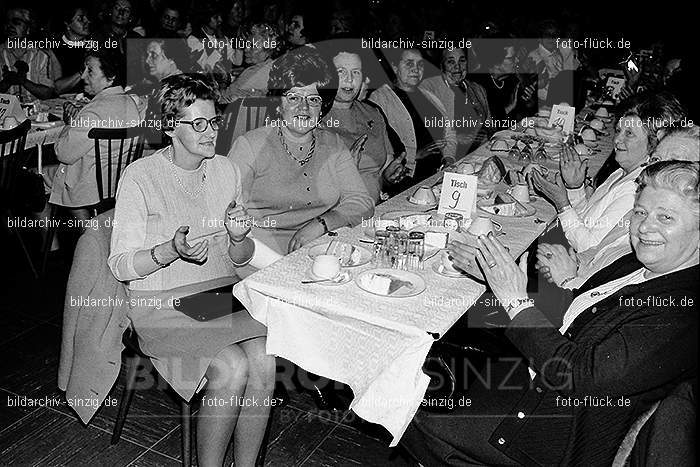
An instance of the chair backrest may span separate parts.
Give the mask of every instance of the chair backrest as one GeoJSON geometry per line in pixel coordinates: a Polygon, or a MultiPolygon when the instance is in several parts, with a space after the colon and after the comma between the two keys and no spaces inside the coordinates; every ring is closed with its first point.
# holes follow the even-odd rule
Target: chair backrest
{"type": "Polygon", "coordinates": [[[216,153],[222,155],[227,155],[235,139],[249,131],[260,127],[265,123],[265,119],[271,112],[271,108],[273,99],[269,97],[246,97],[248,98],[238,99],[227,105],[223,115],[224,120],[218,134],[216,145],[216,153]]]}
{"type": "Polygon", "coordinates": [[[7,130],[0,130],[0,193],[8,194],[12,191],[12,185],[16,179],[16,173],[22,162],[22,156],[24,153],[27,135],[31,125],[30,120],[26,120],[14,128],[7,130]]]}
{"type": "MultiPolygon", "coordinates": [[[[144,138],[143,137],[144,131],[142,127],[131,127],[129,128],[92,128],[88,133],[88,138],[95,140],[96,178],[100,204],[107,202],[113,203],[116,197],[116,189],[123,169],[130,163],[140,158],[143,153],[144,138]],[[101,142],[106,142],[107,151],[103,154],[101,142]],[[103,177],[103,160],[106,166],[106,181],[103,177]]],[[[114,206],[105,206],[109,208],[114,206]]]]}

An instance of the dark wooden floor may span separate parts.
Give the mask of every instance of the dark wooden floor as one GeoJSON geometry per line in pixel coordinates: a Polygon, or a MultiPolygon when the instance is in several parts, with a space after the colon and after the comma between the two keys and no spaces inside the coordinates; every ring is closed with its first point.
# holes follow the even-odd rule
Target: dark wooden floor
{"type": "MultiPolygon", "coordinates": [[[[0,291],[0,431],[0,465],[35,466],[175,466],[180,464],[180,448],[179,409],[177,401],[156,384],[144,384],[145,388],[137,391],[119,444],[112,446],[110,440],[116,414],[116,407],[102,407],[88,427],[84,426],[68,406],[62,393],[57,389],[57,371],[60,349],[63,302],[68,271],[68,261],[59,255],[52,259],[49,274],[51,280],[42,282],[32,281],[14,240],[2,238],[2,243],[10,253],[10,260],[3,263],[5,274],[0,291]],[[45,407],[28,407],[22,404],[25,397],[34,401],[43,400],[45,407]]],[[[364,423],[349,411],[319,411],[308,394],[290,391],[290,404],[274,411],[265,466],[350,466],[354,465],[403,466],[409,464],[399,451],[388,448],[389,436],[383,429],[364,423]]],[[[110,394],[109,399],[118,400],[124,385],[124,372],[110,394]]]]}

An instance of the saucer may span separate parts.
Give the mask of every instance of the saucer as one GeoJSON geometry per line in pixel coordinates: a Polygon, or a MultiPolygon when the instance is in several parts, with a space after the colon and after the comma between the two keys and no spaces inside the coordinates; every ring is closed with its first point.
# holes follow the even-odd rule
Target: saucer
{"type": "Polygon", "coordinates": [[[483,199],[477,202],[477,208],[481,211],[493,216],[500,217],[518,218],[525,217],[530,217],[536,213],[536,208],[531,205],[532,199],[530,203],[522,203],[518,202],[526,211],[520,214],[508,215],[499,214],[493,211],[494,207],[492,199],[486,198],[488,199],[483,199]]]}
{"type": "Polygon", "coordinates": [[[414,199],[412,195],[411,195],[407,197],[407,199],[410,203],[427,209],[431,209],[437,206],[438,205],[438,201],[436,200],[435,202],[431,203],[421,203],[414,199]]]}
{"type": "MultiPolygon", "coordinates": [[[[351,257],[346,259],[350,261],[343,261],[343,258],[340,258],[341,263],[341,267],[354,267],[361,266],[368,263],[372,257],[372,253],[364,247],[352,245],[350,243],[339,241],[333,241],[333,249],[327,252],[328,254],[338,256],[340,251],[340,247],[346,245],[354,249],[351,257]]],[[[316,256],[325,254],[328,249],[331,242],[321,244],[310,247],[308,254],[311,259],[314,259],[316,256]]]]}
{"type": "Polygon", "coordinates": [[[423,293],[426,288],[426,284],[423,278],[417,274],[411,272],[393,269],[374,269],[365,271],[355,278],[355,282],[359,288],[374,295],[392,298],[398,298],[411,297],[423,293]],[[375,275],[387,278],[399,284],[399,287],[388,293],[381,293],[374,290],[370,287],[370,282],[372,275],[375,275]]]}
{"type": "Polygon", "coordinates": [[[444,277],[455,278],[468,278],[469,276],[464,272],[454,272],[450,271],[443,265],[441,261],[435,261],[432,266],[432,270],[436,273],[444,277]]]}
{"type": "MultiPolygon", "coordinates": [[[[322,282],[318,282],[317,285],[330,286],[337,286],[346,284],[352,280],[352,279],[348,271],[342,271],[332,279],[322,282]]],[[[323,280],[314,274],[312,270],[309,270],[309,277],[313,280],[323,280]]]]}

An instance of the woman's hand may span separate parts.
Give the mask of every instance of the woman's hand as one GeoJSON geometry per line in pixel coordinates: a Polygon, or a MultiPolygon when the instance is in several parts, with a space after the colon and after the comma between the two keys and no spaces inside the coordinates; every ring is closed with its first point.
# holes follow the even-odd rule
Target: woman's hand
{"type": "Polygon", "coordinates": [[[364,134],[357,138],[349,149],[352,157],[356,164],[356,165],[360,165],[359,164],[364,146],[368,138],[368,134],[364,134]]]}
{"type": "Polygon", "coordinates": [[[402,152],[400,156],[394,158],[384,170],[382,176],[388,183],[395,184],[399,182],[404,178],[406,174],[405,161],[406,153],[402,152]]]}
{"type": "Polygon", "coordinates": [[[63,105],[63,120],[66,125],[70,125],[77,115],[80,110],[81,110],[81,106],[76,105],[71,102],[65,102],[63,105]]]}
{"type": "Polygon", "coordinates": [[[561,245],[554,245],[543,243],[538,246],[537,253],[537,262],[536,267],[549,282],[560,286],[563,281],[572,277],[576,277],[578,269],[578,263],[575,251],[571,247],[568,252],[565,247],[561,245]]]}
{"type": "Polygon", "coordinates": [[[225,223],[226,229],[231,240],[235,242],[241,242],[250,231],[252,226],[251,219],[246,210],[243,206],[237,206],[235,199],[229,203],[226,209],[225,216],[225,223]]]}
{"type": "Polygon", "coordinates": [[[186,236],[189,231],[189,226],[180,226],[176,231],[171,243],[180,258],[187,261],[198,263],[203,263],[208,258],[208,241],[206,239],[191,246],[187,243],[186,236]]]}
{"type": "Polygon", "coordinates": [[[320,237],[324,234],[324,229],[320,222],[314,219],[298,230],[291,239],[288,246],[288,253],[295,251],[303,246],[320,237]]]}
{"type": "Polygon", "coordinates": [[[417,160],[423,159],[432,155],[442,155],[442,149],[447,145],[446,141],[442,140],[438,140],[428,144],[422,148],[418,149],[416,156],[417,160]]]}
{"type": "Polygon", "coordinates": [[[477,264],[476,262],[477,248],[458,241],[452,241],[448,246],[448,252],[449,258],[457,268],[464,270],[472,269],[477,264]]]}
{"type": "Polygon", "coordinates": [[[533,95],[536,93],[537,89],[537,80],[529,85],[522,89],[522,91],[519,97],[520,97],[521,101],[525,102],[529,102],[533,95]]]}
{"type": "Polygon", "coordinates": [[[537,171],[532,171],[530,175],[534,187],[552,202],[556,206],[557,211],[561,211],[565,207],[570,204],[564,182],[559,173],[557,176],[554,183],[551,182],[537,171]]]}
{"type": "Polygon", "coordinates": [[[568,145],[564,145],[560,159],[560,172],[566,188],[571,189],[580,188],[584,183],[586,178],[588,167],[588,159],[582,159],[574,149],[574,148],[568,145]]]}
{"type": "Polygon", "coordinates": [[[490,233],[486,236],[480,236],[478,242],[478,248],[476,252],[476,259],[483,270],[486,278],[494,294],[504,308],[520,300],[527,299],[527,253],[523,254],[518,265],[494,235],[490,233]]]}

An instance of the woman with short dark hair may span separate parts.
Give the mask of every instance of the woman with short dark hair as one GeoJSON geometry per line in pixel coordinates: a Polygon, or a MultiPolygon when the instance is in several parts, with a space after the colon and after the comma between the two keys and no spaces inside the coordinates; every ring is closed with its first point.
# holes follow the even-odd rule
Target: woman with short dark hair
{"type": "Polygon", "coordinates": [[[337,87],[337,76],[316,51],[305,46],[294,50],[275,61],[271,69],[268,87],[271,98],[277,104],[278,120],[266,120],[266,126],[251,131],[238,138],[229,152],[229,158],[240,168],[243,196],[247,207],[255,219],[254,232],[280,254],[286,254],[339,227],[356,225],[373,214],[374,204],[360,176],[355,162],[340,136],[320,126],[321,117],[331,108],[337,87]]]}
{"type": "Polygon", "coordinates": [[[213,154],[220,120],[215,111],[216,88],[202,75],[181,75],[164,78],[157,100],[161,107],[163,129],[173,142],[170,146],[127,166],[119,183],[114,218],[109,265],[116,278],[127,283],[131,306],[129,316],[138,335],[141,347],[176,392],[187,401],[206,383],[203,400],[225,400],[225,405],[202,403],[198,416],[197,439],[199,465],[221,466],[233,433],[235,465],[253,466],[266,428],[270,406],[241,404],[235,401],[262,400],[272,396],[276,361],[265,353],[265,328],[243,311],[205,322],[198,321],[173,309],[173,301],[149,299],[174,295],[172,289],[223,280],[231,282],[237,268],[247,264],[264,266],[260,258],[266,247],[249,236],[250,227],[241,195],[240,173],[227,158],[213,154]]]}
{"type": "Polygon", "coordinates": [[[63,28],[60,35],[57,39],[61,45],[52,49],[60,64],[62,75],[55,83],[57,94],[80,92],[82,88],[81,77],[84,66],[84,59],[85,49],[88,44],[86,40],[90,35],[91,31],[90,27],[91,23],[86,6],[78,5],[64,11],[61,17],[63,28]]]}
{"type": "MultiPolygon", "coordinates": [[[[53,180],[50,203],[71,208],[74,216],[84,219],[89,217],[88,207],[100,202],[96,179],[95,142],[87,136],[90,129],[97,128],[132,127],[139,125],[145,113],[145,103],[134,96],[126,93],[124,87],[124,63],[120,54],[103,50],[97,51],[89,51],[86,56],[82,79],[84,83],[84,93],[91,98],[90,102],[82,108],[69,102],[64,108],[64,118],[66,125],[62,131],[55,146],[56,156],[61,163],[53,180]]],[[[101,152],[105,155],[109,149],[105,140],[101,152]]],[[[107,181],[107,166],[103,164],[103,179],[107,181]]],[[[112,161],[116,168],[117,159],[112,161]]]]}

